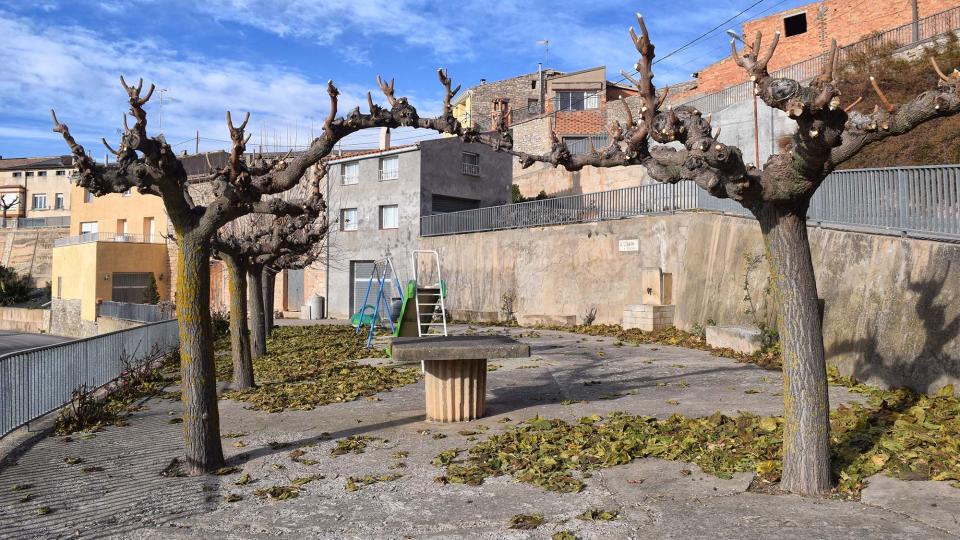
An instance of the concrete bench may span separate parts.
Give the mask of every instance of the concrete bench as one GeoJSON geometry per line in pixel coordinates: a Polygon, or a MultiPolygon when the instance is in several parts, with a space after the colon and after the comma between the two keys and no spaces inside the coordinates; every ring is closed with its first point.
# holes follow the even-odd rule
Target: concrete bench
{"type": "Polygon", "coordinates": [[[707,344],[713,347],[722,348],[728,348],[744,354],[753,354],[762,350],[762,333],[758,327],[745,325],[743,326],[707,326],[705,330],[705,335],[707,344]]]}
{"type": "Polygon", "coordinates": [[[391,357],[398,363],[422,363],[425,376],[426,410],[427,420],[441,422],[459,422],[477,419],[484,416],[487,369],[487,360],[491,358],[521,358],[530,356],[530,346],[505,336],[433,336],[427,337],[395,338],[391,344],[391,357]]]}

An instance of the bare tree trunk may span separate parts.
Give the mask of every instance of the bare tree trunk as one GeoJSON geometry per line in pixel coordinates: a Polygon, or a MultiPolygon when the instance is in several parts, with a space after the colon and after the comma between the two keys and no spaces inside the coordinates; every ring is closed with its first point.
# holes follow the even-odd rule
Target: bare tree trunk
{"type": "Polygon", "coordinates": [[[250,388],[254,386],[254,379],[250,346],[250,339],[248,326],[247,277],[245,270],[236,258],[223,252],[222,258],[228,271],[229,279],[230,305],[230,327],[233,370],[232,385],[235,389],[250,388]]]}
{"type": "Polygon", "coordinates": [[[190,474],[200,474],[214,471],[223,466],[224,461],[220,439],[218,406],[210,309],[210,254],[209,241],[190,233],[180,236],[178,262],[177,289],[177,309],[180,345],[184,431],[186,462],[190,474]]]}
{"type": "Polygon", "coordinates": [[[263,274],[264,278],[264,296],[265,318],[265,337],[271,337],[274,324],[274,308],[275,306],[274,299],[276,279],[276,272],[268,269],[264,268],[263,274]]]}
{"type": "Polygon", "coordinates": [[[248,274],[247,278],[249,287],[250,317],[251,355],[253,359],[258,358],[266,354],[266,344],[263,285],[263,265],[248,265],[247,270],[248,274]]]}
{"type": "Polygon", "coordinates": [[[767,204],[757,213],[766,246],[775,299],[779,308],[778,329],[782,346],[785,420],[783,447],[783,471],[781,487],[785,491],[805,495],[826,494],[831,488],[829,434],[829,405],[826,369],[816,283],[806,225],[807,202],[781,207],[767,204]]]}

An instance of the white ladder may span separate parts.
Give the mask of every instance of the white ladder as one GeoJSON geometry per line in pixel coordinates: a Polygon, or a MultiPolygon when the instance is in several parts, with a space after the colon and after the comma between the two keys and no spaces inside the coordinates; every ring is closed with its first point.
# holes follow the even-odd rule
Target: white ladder
{"type": "Polygon", "coordinates": [[[412,250],[412,259],[413,276],[415,284],[415,305],[417,317],[417,328],[419,337],[426,335],[434,328],[442,328],[442,335],[447,337],[447,322],[444,296],[446,286],[443,281],[440,266],[440,258],[438,252],[434,250],[412,250]],[[436,283],[425,284],[421,285],[419,269],[419,256],[427,257],[429,265],[431,259],[435,266],[437,279],[436,283]],[[439,307],[440,322],[434,322],[439,307]]]}

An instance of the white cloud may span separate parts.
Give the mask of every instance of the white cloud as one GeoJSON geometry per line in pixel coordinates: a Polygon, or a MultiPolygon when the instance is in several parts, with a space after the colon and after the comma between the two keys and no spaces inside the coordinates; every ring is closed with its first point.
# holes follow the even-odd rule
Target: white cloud
{"type": "MultiPolygon", "coordinates": [[[[325,81],[315,80],[294,70],[268,65],[254,65],[241,61],[182,54],[152,40],[110,40],[83,28],[46,25],[0,13],[0,33],[5,36],[5,46],[0,49],[0,117],[7,127],[0,131],[0,138],[53,138],[58,136],[43,129],[49,122],[49,109],[56,108],[59,117],[95,156],[103,151],[98,141],[101,135],[112,141],[117,140],[123,112],[127,110],[126,97],[117,78],[122,73],[130,84],[140,77],[165,89],[162,115],[163,131],[171,143],[185,142],[176,149],[193,149],[192,139],[199,129],[202,148],[223,148],[225,144],[216,140],[228,140],[225,124],[225,108],[232,109],[235,119],[247,110],[252,114],[248,129],[253,133],[252,143],[309,144],[311,120],[318,135],[329,108],[325,81]]],[[[339,110],[343,115],[358,104],[365,108],[367,86],[341,80],[339,110]]],[[[158,89],[147,106],[152,133],[160,128],[160,93],[158,89]]],[[[376,134],[358,134],[344,144],[358,144],[355,140],[376,141],[376,134]]],[[[438,106],[430,101],[420,104],[425,113],[438,106]]],[[[417,104],[415,95],[408,96],[417,104]]]]}

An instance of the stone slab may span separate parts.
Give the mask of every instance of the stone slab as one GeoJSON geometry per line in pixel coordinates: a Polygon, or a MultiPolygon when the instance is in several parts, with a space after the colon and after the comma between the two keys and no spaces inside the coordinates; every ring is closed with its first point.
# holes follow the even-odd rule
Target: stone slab
{"type": "Polygon", "coordinates": [[[538,326],[574,326],[578,323],[576,315],[552,315],[530,314],[517,314],[516,317],[518,324],[525,327],[538,326]]]}
{"type": "Polygon", "coordinates": [[[728,348],[746,354],[752,354],[758,352],[762,349],[762,334],[759,328],[753,326],[746,325],[742,326],[706,326],[706,341],[708,345],[718,348],[728,348]]]}
{"type": "Polygon", "coordinates": [[[530,357],[530,346],[505,336],[432,336],[427,337],[396,338],[391,341],[391,357],[398,363],[413,363],[429,360],[451,360],[530,357]]]}

